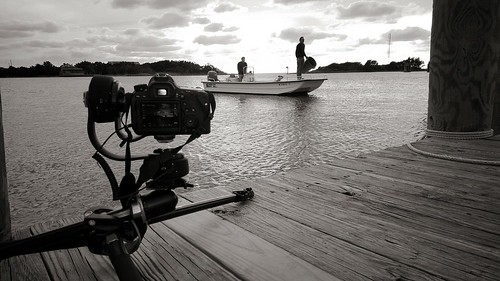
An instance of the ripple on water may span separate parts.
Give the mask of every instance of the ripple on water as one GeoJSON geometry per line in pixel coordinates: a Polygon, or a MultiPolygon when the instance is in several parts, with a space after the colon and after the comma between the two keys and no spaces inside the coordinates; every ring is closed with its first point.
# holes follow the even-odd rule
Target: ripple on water
{"type": "MultiPolygon", "coordinates": [[[[327,74],[328,81],[307,97],[286,97],[239,95],[216,95],[217,107],[212,124],[212,133],[196,140],[181,150],[190,162],[190,173],[186,178],[201,188],[208,188],[241,180],[249,180],[296,168],[336,161],[344,157],[400,145],[419,139],[425,127],[428,77],[426,73],[352,73],[348,74],[327,74]]],[[[109,184],[102,170],[91,157],[94,152],[86,134],[86,124],[87,112],[82,103],[81,93],[87,89],[90,78],[53,78],[1,79],[4,123],[10,202],[13,227],[17,228],[43,220],[81,215],[88,208],[99,205],[116,206],[116,202],[112,203],[109,184]]],[[[160,145],[153,140],[147,139],[132,145],[134,153],[149,153],[160,145]]],[[[148,82],[144,77],[117,77],[127,89],[131,90],[133,85],[148,82]]],[[[175,77],[180,85],[199,86],[202,76],[175,77]]],[[[119,181],[123,173],[122,163],[110,163],[119,181]]],[[[104,138],[110,133],[110,127],[98,125],[99,135],[104,138]]],[[[181,145],[187,137],[179,135],[170,147],[181,145]]],[[[116,148],[118,141],[112,141],[108,147],[123,154],[123,149],[116,148]]],[[[141,163],[135,163],[133,169],[136,173],[141,163]]]]}

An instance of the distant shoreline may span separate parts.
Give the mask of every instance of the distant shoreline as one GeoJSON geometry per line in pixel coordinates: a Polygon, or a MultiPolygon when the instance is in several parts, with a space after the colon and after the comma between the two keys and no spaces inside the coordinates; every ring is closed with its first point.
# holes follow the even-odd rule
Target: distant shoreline
{"type": "MultiPolygon", "coordinates": [[[[47,61],[42,64],[38,64],[30,67],[20,67],[18,68],[11,66],[7,68],[0,67],[0,78],[9,77],[15,78],[26,77],[90,77],[94,75],[125,76],[150,76],[156,73],[167,73],[173,76],[207,75],[208,71],[215,71],[220,75],[227,75],[229,74],[210,64],[203,65],[203,66],[187,61],[175,61],[165,60],[152,63],[148,63],[140,64],[136,62],[107,62],[109,63],[83,61],[74,65],[68,64],[64,64],[58,67],[47,61]]],[[[364,64],[356,62],[332,63],[324,67],[320,67],[308,73],[340,73],[363,72],[403,72],[424,71],[428,70],[422,67],[425,63],[418,58],[408,58],[408,59],[383,65],[379,65],[377,61],[373,60],[369,60],[364,64]]]]}
{"type": "MultiPolygon", "coordinates": [[[[118,76],[152,76],[157,73],[140,73],[138,74],[91,74],[68,76],[51,75],[37,76],[4,76],[0,77],[1,78],[52,78],[57,77],[64,78],[87,77],[92,77],[95,75],[118,76]]],[[[379,70],[375,71],[361,70],[346,70],[326,71],[322,71],[314,70],[307,73],[308,74],[319,74],[342,73],[359,73],[392,72],[398,73],[405,71],[389,70],[379,70]]],[[[163,72],[173,76],[206,76],[206,73],[183,73],[167,72],[163,72]]],[[[410,71],[411,72],[424,72],[428,69],[419,69],[410,71]]],[[[258,73],[261,74],[282,74],[280,73],[275,73],[258,73]]],[[[230,74],[224,73],[217,73],[220,75],[228,75],[230,74]]],[[[293,75],[296,73],[288,73],[288,75],[293,75]]]]}

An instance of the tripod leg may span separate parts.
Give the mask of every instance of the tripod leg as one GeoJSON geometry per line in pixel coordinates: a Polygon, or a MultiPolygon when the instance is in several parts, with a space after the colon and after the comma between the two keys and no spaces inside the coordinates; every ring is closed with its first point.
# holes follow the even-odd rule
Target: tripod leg
{"type": "Polygon", "coordinates": [[[86,246],[86,235],[91,230],[88,225],[83,222],[79,222],[74,224],[65,226],[60,228],[22,239],[0,243],[0,260],[15,256],[36,253],[61,249],[66,249],[86,246]]]}
{"type": "Polygon", "coordinates": [[[219,206],[230,203],[239,202],[249,200],[254,197],[254,191],[250,188],[241,191],[237,191],[233,192],[233,194],[221,197],[195,203],[180,207],[170,212],[150,218],[148,218],[148,224],[152,224],[184,215],[219,206]]]}
{"type": "Polygon", "coordinates": [[[106,237],[106,247],[109,257],[114,268],[120,281],[134,281],[143,280],[142,276],[137,269],[130,256],[130,255],[124,247],[121,240],[114,234],[112,234],[106,237]]]}

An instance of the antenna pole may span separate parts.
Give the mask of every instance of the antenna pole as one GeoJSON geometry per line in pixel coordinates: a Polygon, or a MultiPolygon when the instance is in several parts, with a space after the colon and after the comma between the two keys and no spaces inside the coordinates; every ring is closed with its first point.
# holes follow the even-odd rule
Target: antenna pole
{"type": "Polygon", "coordinates": [[[391,33],[389,33],[388,48],[388,58],[390,62],[391,43],[391,33]]]}

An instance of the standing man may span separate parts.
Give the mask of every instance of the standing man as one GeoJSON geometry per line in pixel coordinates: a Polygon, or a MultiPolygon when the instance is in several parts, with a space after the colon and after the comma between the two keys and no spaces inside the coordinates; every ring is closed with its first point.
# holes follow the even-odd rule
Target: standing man
{"type": "Polygon", "coordinates": [[[247,68],[247,63],[245,61],[245,57],[242,57],[240,62],[237,65],[239,80],[241,82],[243,78],[244,74],[246,74],[247,68]]]}
{"type": "Polygon", "coordinates": [[[295,53],[297,60],[297,79],[300,80],[302,79],[302,68],[305,62],[305,58],[307,58],[306,54],[305,53],[305,49],[304,38],[302,37],[299,38],[299,43],[297,44],[295,53]]]}

